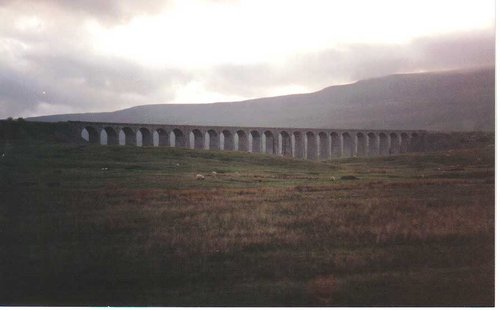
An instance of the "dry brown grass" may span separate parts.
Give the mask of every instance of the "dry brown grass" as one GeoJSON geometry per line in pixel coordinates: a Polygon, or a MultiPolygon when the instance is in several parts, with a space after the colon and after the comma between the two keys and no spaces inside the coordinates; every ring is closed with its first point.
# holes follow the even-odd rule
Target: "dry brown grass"
{"type": "Polygon", "coordinates": [[[313,300],[314,304],[323,305],[330,305],[334,304],[334,296],[338,288],[338,281],[334,275],[325,275],[321,276],[318,276],[308,282],[307,287],[307,291],[313,300]]]}
{"type": "Polygon", "coordinates": [[[19,162],[14,161],[4,169],[1,189],[3,197],[0,216],[3,232],[2,240],[9,255],[1,266],[5,275],[0,297],[5,304],[124,305],[341,305],[488,305],[492,303],[492,288],[494,216],[493,160],[484,153],[480,168],[472,158],[474,153],[391,158],[391,161],[362,159],[337,163],[313,163],[281,160],[268,164],[269,157],[255,164],[253,157],[227,164],[229,157],[220,162],[193,157],[187,160],[181,151],[167,162],[163,153],[132,154],[150,159],[143,168],[135,157],[123,167],[110,160],[96,148],[97,155],[55,160],[48,163],[25,168],[23,156],[37,157],[37,153],[19,152],[19,162]],[[216,176],[199,183],[193,179],[193,171],[201,171],[200,167],[218,171],[216,176]],[[330,175],[357,175],[359,180],[331,182],[330,175]],[[60,182],[60,187],[47,187],[46,182],[60,182]],[[81,163],[87,157],[94,158],[87,165],[81,163]],[[104,166],[111,168],[105,174],[100,169],[104,166]],[[94,162],[101,155],[106,162],[94,162]],[[34,182],[29,186],[20,186],[24,182],[34,182]]]}

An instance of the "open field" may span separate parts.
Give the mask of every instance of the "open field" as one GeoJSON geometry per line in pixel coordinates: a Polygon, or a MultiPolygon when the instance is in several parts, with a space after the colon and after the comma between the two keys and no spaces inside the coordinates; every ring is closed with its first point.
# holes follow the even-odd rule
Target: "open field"
{"type": "Polygon", "coordinates": [[[12,144],[3,145],[0,161],[0,218],[2,253],[0,268],[0,305],[7,305],[235,305],[494,305],[494,147],[366,159],[358,158],[321,162],[313,162],[234,152],[199,151],[167,148],[110,147],[56,144],[12,144]],[[357,180],[341,180],[340,176],[357,176],[357,180]],[[207,178],[202,181],[194,179],[198,172],[207,178]]]}

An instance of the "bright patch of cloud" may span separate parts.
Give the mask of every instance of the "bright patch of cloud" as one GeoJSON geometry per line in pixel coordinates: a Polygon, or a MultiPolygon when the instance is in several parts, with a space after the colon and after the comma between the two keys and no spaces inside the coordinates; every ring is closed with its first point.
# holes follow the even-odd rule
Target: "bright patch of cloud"
{"type": "Polygon", "coordinates": [[[264,61],[278,61],[285,56],[355,43],[372,44],[396,44],[407,43],[417,37],[461,31],[491,28],[494,24],[494,1],[453,1],[447,0],[433,1],[427,0],[411,1],[389,0],[374,1],[369,0],[333,1],[329,0],[305,1],[261,1],[250,0],[228,5],[215,5],[205,1],[177,1],[174,7],[155,16],[137,16],[130,23],[107,28],[96,22],[88,29],[94,39],[95,49],[103,53],[115,54],[150,65],[161,64],[175,64],[189,68],[225,63],[249,64],[264,61]]]}

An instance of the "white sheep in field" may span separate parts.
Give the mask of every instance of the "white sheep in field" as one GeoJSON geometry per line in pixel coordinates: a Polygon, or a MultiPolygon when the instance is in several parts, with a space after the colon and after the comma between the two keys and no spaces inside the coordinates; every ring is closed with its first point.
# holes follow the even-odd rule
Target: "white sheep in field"
{"type": "Polygon", "coordinates": [[[211,174],[214,178],[215,177],[217,176],[217,172],[216,171],[212,171],[211,174]]]}
{"type": "Polygon", "coordinates": [[[206,177],[200,174],[197,174],[196,176],[196,180],[204,180],[205,178],[206,177]]]}
{"type": "Polygon", "coordinates": [[[336,180],[335,176],[331,176],[330,179],[330,181],[336,181],[336,180]]]}

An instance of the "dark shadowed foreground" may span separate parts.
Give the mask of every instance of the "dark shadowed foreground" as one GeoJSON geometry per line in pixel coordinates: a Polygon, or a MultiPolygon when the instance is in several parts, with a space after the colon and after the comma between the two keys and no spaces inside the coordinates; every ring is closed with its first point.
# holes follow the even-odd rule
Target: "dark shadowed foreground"
{"type": "Polygon", "coordinates": [[[0,305],[157,305],[161,306],[228,305],[494,305],[494,146],[456,151],[382,158],[310,162],[243,153],[200,151],[163,148],[109,147],[47,144],[11,144],[4,145],[0,162],[0,218],[2,253],[0,269],[0,305]],[[205,175],[205,180],[195,180],[198,173],[205,175]]]}

